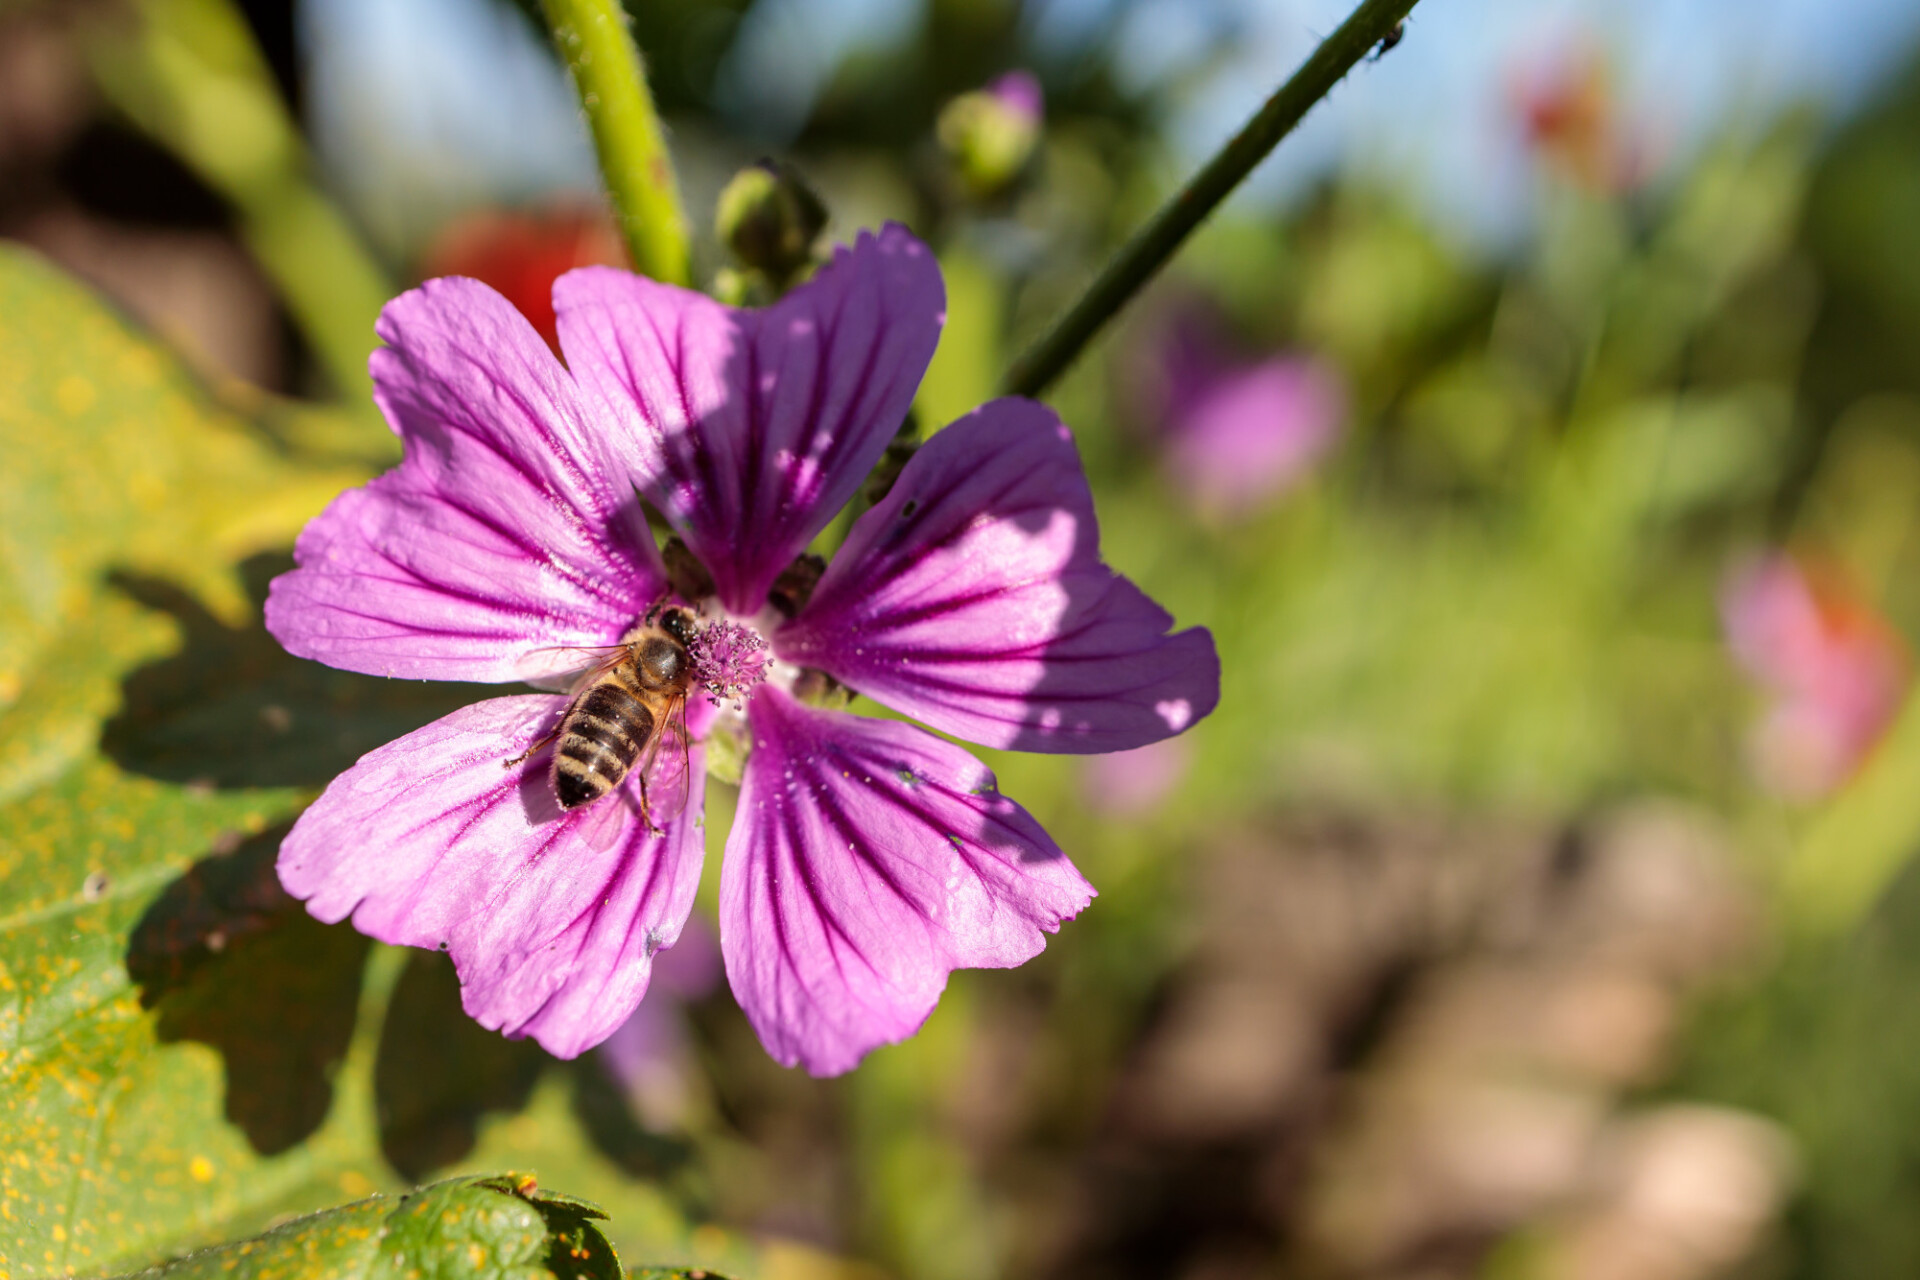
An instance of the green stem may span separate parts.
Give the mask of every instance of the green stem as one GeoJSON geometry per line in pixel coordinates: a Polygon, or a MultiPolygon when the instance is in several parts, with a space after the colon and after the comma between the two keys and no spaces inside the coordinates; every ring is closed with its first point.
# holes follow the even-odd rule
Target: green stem
{"type": "Polygon", "coordinates": [[[636,270],[659,280],[684,285],[690,281],[688,221],[683,211],[664,135],[647,83],[642,58],[628,30],[625,12],[618,0],[541,0],[556,46],[565,60],[592,132],[602,172],[636,270]]]}
{"type": "Polygon", "coordinates": [[[1002,380],[1004,393],[1037,396],[1067,368],[1096,333],[1163,266],[1184,240],[1336,84],[1410,12],[1417,0],[1366,0],[1319,46],[1303,66],[1275,92],[1241,131],[1122,248],[1078,301],[1041,340],[1021,355],[1002,380]]]}

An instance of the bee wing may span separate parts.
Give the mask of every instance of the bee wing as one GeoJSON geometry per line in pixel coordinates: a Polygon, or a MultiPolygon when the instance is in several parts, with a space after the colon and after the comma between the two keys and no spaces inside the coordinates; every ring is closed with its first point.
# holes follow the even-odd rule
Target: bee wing
{"type": "Polygon", "coordinates": [[[591,849],[597,852],[606,850],[618,841],[625,832],[630,822],[645,821],[638,803],[625,787],[617,789],[610,795],[588,807],[577,829],[578,837],[591,849]]]}
{"type": "Polygon", "coordinates": [[[517,677],[525,683],[548,692],[573,692],[584,682],[618,661],[629,650],[627,645],[605,646],[551,646],[534,649],[523,656],[516,672],[517,677]]]}
{"type": "Polygon", "coordinates": [[[657,828],[684,812],[690,793],[690,755],[685,719],[685,696],[674,698],[659,720],[634,769],[641,778],[642,815],[657,828]]]}

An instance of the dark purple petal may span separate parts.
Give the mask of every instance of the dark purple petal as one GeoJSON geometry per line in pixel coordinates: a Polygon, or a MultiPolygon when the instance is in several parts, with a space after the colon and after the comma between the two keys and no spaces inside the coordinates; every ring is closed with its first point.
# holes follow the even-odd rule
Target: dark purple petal
{"type": "Polygon", "coordinates": [[[674,947],[659,956],[655,974],[657,986],[656,997],[664,995],[674,1000],[685,1002],[701,999],[716,990],[723,979],[723,962],[717,935],[712,925],[696,914],[691,917],[674,947]]]}
{"type": "Polygon", "coordinates": [[[932,354],[944,319],[944,289],[932,253],[903,228],[891,224],[877,235],[864,233],[809,281],[763,312],[730,309],[696,293],[604,267],[573,271],[554,285],[562,348],[582,386],[596,390],[623,429],[645,442],[646,493],[715,577],[721,603],[736,614],[757,613],[773,580],[850,499],[902,422],[932,354]]]}
{"type": "Polygon", "coordinates": [[[619,456],[618,424],[587,405],[573,381],[524,318],[493,290],[472,279],[435,279],[387,304],[377,330],[389,345],[371,356],[376,401],[406,445],[399,468],[339,498],[302,533],[295,550],[299,569],[274,581],[266,608],[267,627],[290,651],[334,666],[372,674],[452,680],[507,681],[582,665],[580,659],[543,650],[613,643],[663,591],[666,583],[633,486],[630,461],[619,456]]]}
{"type": "Polygon", "coordinates": [[[1133,585],[1101,564],[1091,496],[1069,431],[1049,409],[1030,400],[997,399],[935,435],[914,456],[885,500],[858,520],[802,615],[772,637],[779,657],[826,671],[865,695],[940,729],[985,745],[1044,752],[1107,752],[1135,747],[1176,734],[1210,712],[1218,701],[1219,663],[1209,633],[1199,628],[1168,635],[1171,617],[1133,585]]]}
{"type": "Polygon", "coordinates": [[[757,692],[748,709],[753,742],[722,872],[720,907],[722,947],[733,992],[773,1058],[821,1076],[844,1072],[873,1047],[910,1037],[927,1018],[954,968],[1017,966],[1043,949],[1044,935],[1088,905],[1094,892],[1029,814],[998,794],[992,773],[966,752],[908,724],[806,708],[768,685],[757,692]]]}
{"type": "Polygon", "coordinates": [[[554,1054],[570,1058],[606,1038],[638,1004],[647,987],[653,954],[676,941],[691,909],[704,849],[700,812],[705,769],[694,747],[685,810],[656,835],[637,817],[635,777],[614,794],[570,812],[559,811],[548,780],[548,751],[510,770],[502,765],[548,730],[566,703],[562,697],[527,695],[477,703],[370,753],[335,781],[301,817],[282,845],[278,866],[282,884],[322,921],[351,917],[357,929],[384,942],[448,950],[462,979],[464,1007],[482,1024],[513,1036],[532,1036],[554,1054]]]}

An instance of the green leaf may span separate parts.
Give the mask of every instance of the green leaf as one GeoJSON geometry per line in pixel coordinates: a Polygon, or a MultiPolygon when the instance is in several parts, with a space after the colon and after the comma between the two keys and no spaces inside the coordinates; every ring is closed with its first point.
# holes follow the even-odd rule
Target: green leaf
{"type": "Polygon", "coordinates": [[[605,1216],[588,1202],[540,1191],[531,1177],[511,1174],[453,1179],[398,1197],[376,1197],[293,1221],[253,1239],[218,1246],[140,1273],[144,1277],[275,1280],[325,1276],[332,1280],[542,1280],[619,1280],[621,1272],[615,1252],[594,1222],[605,1216]]]}
{"type": "MultiPolygon", "coordinates": [[[[148,1015],[126,969],[129,939],[143,919],[156,919],[148,904],[200,853],[235,848],[281,819],[294,797],[288,792],[197,793],[122,774],[95,762],[0,808],[0,1136],[0,1269],[18,1277],[99,1270],[218,1232],[224,1224],[251,1223],[285,1205],[335,1198],[343,1187],[369,1191],[383,1175],[370,1146],[371,1104],[364,1096],[339,1100],[315,1137],[282,1155],[265,1159],[243,1129],[223,1119],[247,1073],[223,1080],[222,1058],[195,1043],[165,1047],[168,1011],[176,1009],[174,1034],[199,1036],[210,1023],[244,1021],[246,1005],[221,1003],[188,983],[160,998],[161,1018],[148,1015]]],[[[253,1043],[273,1038],[274,1027],[255,1027],[253,1043]]],[[[311,1015],[305,1004],[290,1004],[283,1016],[311,1015]]],[[[249,950],[237,945],[232,960],[244,963],[249,950]]]]}
{"type": "MultiPolygon", "coordinates": [[[[545,1057],[531,1044],[507,1042],[464,1018],[445,958],[375,946],[347,925],[320,925],[279,888],[273,865],[280,839],[303,801],[362,753],[493,689],[364,678],[289,657],[260,626],[259,604],[297,528],[360,470],[299,464],[299,449],[221,403],[173,358],[74,282],[29,253],[0,247],[0,450],[0,713],[0,1279],[121,1271],[391,1184],[382,1142],[403,1171],[460,1158],[487,1111],[518,1111],[545,1057]]],[[[291,1223],[267,1237],[346,1269],[369,1240],[400,1244],[365,1259],[372,1272],[618,1280],[619,1271],[592,1204],[537,1192],[527,1180],[469,1180],[423,1196],[291,1223]]],[[[166,1268],[283,1272],[258,1240],[166,1268]]],[[[637,1241],[681,1239],[685,1220],[656,1193],[637,1241]]],[[[565,1115],[553,1154],[592,1165],[579,1127],[565,1115]]],[[[638,1185],[615,1174],[600,1181],[626,1196],[638,1185]]]]}
{"type": "Polygon", "coordinates": [[[98,755],[101,725],[125,700],[129,672],[196,638],[192,626],[146,607],[127,583],[157,583],[238,634],[251,608],[232,563],[251,551],[283,545],[355,472],[298,468],[247,422],[220,408],[175,359],[62,273],[26,251],[0,245],[0,452],[0,763],[0,1272],[15,1277],[99,1272],[218,1235],[249,1229],[273,1213],[372,1191],[387,1176],[372,1145],[372,1103],[362,1072],[329,1076],[344,1054],[372,1061],[372,1041],[348,1050],[366,945],[346,930],[325,930],[288,903],[251,896],[271,863],[272,831],[296,810],[312,777],[294,769],[170,782],[120,769],[98,755]],[[179,879],[199,861],[201,881],[179,879]],[[213,781],[254,784],[223,792],[213,781]]]}
{"type": "Polygon", "coordinates": [[[165,623],[137,615],[103,579],[109,568],[177,582],[231,623],[246,613],[246,601],[229,567],[240,555],[287,543],[335,492],[363,477],[356,470],[303,471],[276,454],[261,434],[217,407],[175,359],[139,334],[79,285],[27,250],[0,245],[0,384],[0,511],[0,712],[8,715],[0,747],[0,800],[48,780],[86,755],[99,722],[113,707],[120,672],[167,647],[165,623]]]}

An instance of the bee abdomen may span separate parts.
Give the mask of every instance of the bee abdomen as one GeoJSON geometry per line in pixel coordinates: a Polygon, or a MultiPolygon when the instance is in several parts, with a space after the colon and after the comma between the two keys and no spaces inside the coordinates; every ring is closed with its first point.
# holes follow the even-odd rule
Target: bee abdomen
{"type": "Polygon", "coordinates": [[[649,709],[615,680],[607,680],[585,694],[565,724],[554,760],[553,780],[557,799],[563,809],[571,809],[603,797],[623,780],[653,729],[653,716],[649,709]]]}

